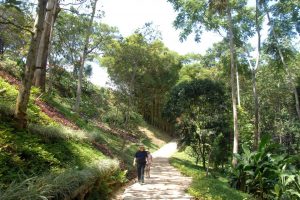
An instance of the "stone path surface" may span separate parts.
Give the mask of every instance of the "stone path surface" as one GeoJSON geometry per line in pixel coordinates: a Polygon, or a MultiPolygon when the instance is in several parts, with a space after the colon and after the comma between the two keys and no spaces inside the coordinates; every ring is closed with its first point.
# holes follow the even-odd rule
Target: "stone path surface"
{"type": "Polygon", "coordinates": [[[153,160],[151,171],[151,178],[145,178],[145,184],[143,185],[135,183],[127,188],[124,193],[120,199],[127,200],[146,199],[153,200],[158,199],[173,200],[188,200],[193,198],[184,192],[191,182],[191,178],[183,176],[179,171],[170,165],[168,160],[171,155],[177,151],[177,146],[176,142],[170,142],[157,151],[152,154],[154,159],[153,160]]]}

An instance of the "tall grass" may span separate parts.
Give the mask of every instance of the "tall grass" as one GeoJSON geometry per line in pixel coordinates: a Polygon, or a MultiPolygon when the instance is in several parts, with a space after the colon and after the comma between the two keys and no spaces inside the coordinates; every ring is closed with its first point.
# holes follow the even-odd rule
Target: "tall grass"
{"type": "Polygon", "coordinates": [[[63,139],[66,140],[84,141],[88,141],[92,140],[91,136],[86,132],[81,130],[74,130],[70,128],[63,126],[57,125],[59,126],[51,126],[53,125],[46,126],[35,124],[29,124],[28,129],[31,133],[37,134],[43,139],[47,141],[55,141],[63,139]]]}
{"type": "Polygon", "coordinates": [[[46,176],[29,178],[24,181],[20,183],[13,183],[4,191],[0,191],[0,199],[3,200],[30,200],[53,199],[72,199],[91,191],[96,188],[102,188],[98,185],[110,183],[109,182],[113,181],[117,182],[122,181],[120,177],[118,181],[112,178],[114,177],[118,177],[118,173],[120,173],[118,160],[106,160],[100,160],[95,162],[89,167],[82,170],[71,169],[59,174],[51,174],[46,176]]]}

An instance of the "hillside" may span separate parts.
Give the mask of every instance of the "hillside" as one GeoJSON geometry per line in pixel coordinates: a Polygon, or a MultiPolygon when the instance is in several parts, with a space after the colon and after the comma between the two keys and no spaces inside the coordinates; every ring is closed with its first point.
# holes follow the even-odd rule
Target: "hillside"
{"type": "MultiPolygon", "coordinates": [[[[2,199],[18,199],[21,195],[26,199],[36,199],[40,194],[46,197],[53,196],[58,199],[63,197],[73,198],[81,195],[92,199],[98,196],[108,196],[111,191],[117,188],[127,180],[135,177],[132,168],[132,157],[137,148],[137,144],[143,142],[150,151],[160,148],[169,137],[148,126],[145,122],[133,125],[130,129],[125,130],[120,127],[103,122],[97,118],[86,115],[83,117],[73,112],[70,102],[68,102],[56,91],[49,95],[41,94],[38,89],[33,88],[28,110],[28,129],[17,129],[13,117],[13,111],[20,81],[15,74],[3,70],[5,63],[1,63],[0,86],[1,93],[0,110],[0,149],[0,182],[2,199]],[[30,187],[30,193],[26,192],[30,187]]],[[[97,89],[90,91],[97,94],[97,89]]],[[[90,111],[97,107],[90,107],[90,111]]]]}
{"type": "Polygon", "coordinates": [[[17,0],[0,0],[0,200],[25,199],[109,199],[124,188],[129,189],[134,181],[134,164],[137,164],[138,184],[133,184],[132,194],[144,192],[147,187],[151,194],[142,194],[164,198],[154,188],[170,183],[166,174],[159,168],[164,163],[155,163],[152,170],[162,173],[157,175],[158,186],[154,181],[144,182],[143,176],[146,153],[136,154],[137,162],[133,162],[133,155],[141,142],[152,152],[167,142],[176,138],[179,152],[163,162],[169,162],[174,169],[192,178],[191,184],[186,191],[191,198],[204,200],[219,199],[226,200],[252,198],[263,200],[284,199],[298,200],[300,196],[300,38],[300,4],[296,0],[274,1],[205,1],[186,0],[182,1],[168,0],[150,6],[138,0],[117,2],[107,1],[111,6],[105,8],[105,1],[93,0],[74,0],[70,1],[48,0],[25,1],[17,0]],[[108,76],[110,89],[93,85],[89,80],[106,81],[108,76]],[[181,50],[185,55],[175,51],[178,40],[187,42],[181,50]],[[172,24],[162,23],[166,16],[172,17],[174,30],[165,28],[172,24]],[[104,18],[117,15],[115,23],[104,18]],[[166,2],[174,13],[167,15],[166,2]],[[99,72],[96,67],[103,67],[105,72],[99,72]],[[170,36],[175,32],[180,35],[176,38],[170,36]],[[193,41],[197,43],[194,50],[193,41]],[[147,12],[140,12],[146,8],[147,12]]]}

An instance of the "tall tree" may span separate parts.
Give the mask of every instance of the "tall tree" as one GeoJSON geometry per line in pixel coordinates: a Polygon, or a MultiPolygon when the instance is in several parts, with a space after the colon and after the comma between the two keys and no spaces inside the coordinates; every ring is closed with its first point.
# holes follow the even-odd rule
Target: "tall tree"
{"type": "Polygon", "coordinates": [[[248,46],[246,45],[243,46],[243,50],[246,54],[246,58],[249,66],[251,70],[252,88],[253,95],[254,113],[254,132],[253,136],[254,140],[253,145],[253,149],[257,149],[260,140],[259,119],[259,104],[257,88],[257,81],[256,74],[260,64],[261,50],[261,32],[260,34],[261,28],[261,14],[259,0],[256,0],[255,9],[255,28],[257,40],[256,47],[256,56],[254,64],[253,63],[250,54],[250,50],[248,46]]]}
{"type": "MultiPolygon", "coordinates": [[[[206,168],[206,162],[209,157],[214,141],[219,134],[228,136],[228,129],[227,110],[224,102],[225,96],[224,87],[222,83],[209,80],[210,79],[195,79],[193,80],[181,82],[172,88],[171,92],[165,107],[164,112],[165,117],[169,120],[176,123],[177,127],[176,133],[180,136],[181,142],[186,145],[190,145],[196,155],[196,161],[201,157],[203,167],[206,168]]],[[[227,152],[223,152],[223,156],[225,156],[227,152]]]]}
{"type": "MultiPolygon", "coordinates": [[[[52,64],[53,64],[70,69],[72,67],[74,78],[78,79],[80,63],[82,52],[77,50],[84,48],[87,27],[89,26],[89,20],[88,16],[82,16],[72,13],[62,11],[59,16],[57,20],[53,36],[52,43],[52,49],[50,57],[49,57],[52,64]]],[[[116,28],[99,22],[94,22],[93,25],[92,33],[90,37],[87,53],[86,61],[91,61],[94,59],[98,59],[100,54],[110,45],[113,38],[117,37],[118,32],[116,28]]],[[[88,70],[89,66],[85,64],[84,71],[85,76],[88,70]]],[[[75,91],[73,95],[76,96],[76,88],[72,87],[71,90],[75,91]]],[[[50,83],[52,82],[49,76],[50,83]]],[[[50,72],[51,74],[51,67],[50,72]]]]}
{"type": "Polygon", "coordinates": [[[34,72],[36,65],[36,61],[38,49],[42,35],[44,21],[45,19],[47,0],[39,0],[38,3],[37,19],[36,21],[34,33],[32,36],[29,51],[27,56],[26,65],[24,76],[22,80],[22,84],[20,87],[16,105],[15,113],[15,117],[18,123],[18,125],[21,129],[27,125],[26,114],[27,109],[28,105],[34,72]]]}
{"type": "MultiPolygon", "coordinates": [[[[237,96],[236,93],[237,89],[236,91],[235,72],[234,53],[235,52],[233,38],[233,26],[232,21],[231,6],[225,1],[227,5],[225,5],[226,6],[227,12],[228,22],[229,26],[228,31],[228,35],[230,42],[230,46],[231,74],[231,79],[232,99],[233,118],[234,130],[234,135],[233,150],[233,154],[237,154],[238,152],[238,143],[239,139],[238,124],[237,107],[236,100],[237,96]]],[[[235,156],[234,156],[232,160],[233,167],[234,166],[236,166],[237,162],[237,160],[235,156]]],[[[221,6],[225,6],[223,5],[221,5],[221,6]]]]}
{"type": "Polygon", "coordinates": [[[140,34],[134,34],[120,41],[115,41],[109,49],[105,52],[104,57],[102,61],[103,64],[108,67],[108,72],[113,82],[115,83],[119,90],[127,96],[127,110],[125,120],[125,124],[127,124],[129,115],[130,108],[136,105],[133,101],[134,101],[134,95],[136,92],[137,79],[138,81],[140,74],[144,73],[147,66],[147,60],[150,60],[150,57],[147,51],[148,46],[146,41],[144,37],[140,34]]]}
{"type": "Polygon", "coordinates": [[[34,75],[34,79],[33,81],[35,86],[40,88],[42,92],[45,92],[46,74],[46,70],[49,46],[51,41],[51,32],[52,34],[54,24],[59,11],[60,11],[59,7],[58,0],[49,0],[47,4],[45,19],[43,27],[43,31],[40,44],[39,47],[38,54],[36,62],[36,67],[34,75]]]}
{"type": "Polygon", "coordinates": [[[281,2],[281,1],[273,5],[274,9],[274,14],[275,16],[280,17],[281,20],[277,20],[278,23],[280,23],[280,29],[276,25],[275,20],[272,20],[270,13],[269,5],[267,0],[262,1],[264,9],[266,13],[270,28],[271,38],[272,36],[274,41],[278,52],[280,60],[287,74],[287,80],[294,94],[295,101],[295,105],[298,118],[300,121],[300,110],[299,95],[296,86],[294,78],[290,68],[287,63],[282,48],[282,44],[280,44],[280,39],[277,32],[280,32],[281,38],[287,38],[291,39],[295,35],[295,31],[292,31],[291,24],[296,23],[300,16],[299,11],[300,13],[300,7],[298,2],[298,4],[294,1],[281,2]],[[275,12],[280,11],[280,13],[275,13],[275,12]]]}
{"type": "Polygon", "coordinates": [[[79,112],[81,99],[82,87],[83,72],[86,59],[87,58],[89,45],[91,33],[92,33],[94,17],[95,17],[97,2],[99,0],[94,0],[92,3],[91,1],[92,11],[91,15],[87,29],[84,45],[82,53],[80,60],[80,65],[78,77],[78,81],[76,97],[75,110],[77,112],[79,112]]]}
{"type": "Polygon", "coordinates": [[[176,53],[172,52],[165,47],[161,41],[157,40],[149,40],[140,33],[136,33],[126,38],[118,41],[117,41],[106,51],[102,60],[103,64],[108,67],[108,72],[116,87],[123,93],[127,95],[128,100],[127,104],[138,109],[138,110],[148,122],[155,126],[166,129],[167,126],[161,118],[161,113],[166,95],[172,86],[176,83],[178,76],[178,71],[181,66],[179,57],[176,53]]]}
{"type": "MultiPolygon", "coordinates": [[[[167,0],[172,3],[175,10],[179,12],[179,13],[174,23],[177,28],[183,29],[183,33],[181,34],[181,38],[184,39],[191,33],[194,31],[196,41],[200,40],[201,33],[205,30],[214,31],[220,32],[222,28],[226,30],[227,34],[227,38],[229,43],[230,49],[230,66],[231,76],[230,80],[231,86],[232,105],[234,134],[233,141],[233,154],[238,153],[239,130],[238,127],[237,102],[237,88],[235,76],[236,76],[235,62],[234,60],[235,56],[234,33],[234,29],[232,13],[234,10],[235,16],[238,16],[237,13],[243,13],[244,10],[247,3],[246,1],[215,0],[207,1],[203,0],[199,1],[190,0],[184,1],[167,0]]],[[[232,162],[234,166],[238,162],[234,156],[232,162]]],[[[244,23],[242,19],[238,20],[238,18],[235,22],[236,24],[240,23],[244,23]]]]}

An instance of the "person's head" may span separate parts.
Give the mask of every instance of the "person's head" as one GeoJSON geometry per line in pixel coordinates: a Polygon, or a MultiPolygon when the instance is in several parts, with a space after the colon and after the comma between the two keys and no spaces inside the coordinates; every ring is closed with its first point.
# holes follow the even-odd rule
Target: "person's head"
{"type": "Polygon", "coordinates": [[[145,150],[145,146],[142,144],[139,145],[139,150],[142,151],[144,151],[145,150]]]}

